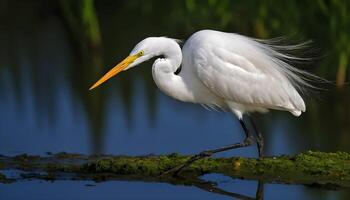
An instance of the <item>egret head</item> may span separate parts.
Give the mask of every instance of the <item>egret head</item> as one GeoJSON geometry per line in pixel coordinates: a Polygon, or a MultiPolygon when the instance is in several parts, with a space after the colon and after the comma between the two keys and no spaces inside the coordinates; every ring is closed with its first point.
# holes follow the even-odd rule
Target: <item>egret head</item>
{"type": "Polygon", "coordinates": [[[156,43],[156,38],[152,37],[143,40],[137,44],[131,52],[130,55],[114,67],[109,71],[92,86],[90,87],[90,91],[91,90],[97,87],[112,77],[116,75],[122,71],[124,71],[138,65],[143,62],[148,60],[153,57],[156,56],[158,51],[156,47],[157,47],[156,43]]]}

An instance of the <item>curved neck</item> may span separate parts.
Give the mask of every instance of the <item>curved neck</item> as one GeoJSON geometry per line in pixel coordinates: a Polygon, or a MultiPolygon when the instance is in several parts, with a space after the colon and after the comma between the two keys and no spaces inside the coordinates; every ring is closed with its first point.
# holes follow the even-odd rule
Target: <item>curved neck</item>
{"type": "Polygon", "coordinates": [[[182,53],[180,47],[175,40],[167,38],[160,38],[161,42],[159,42],[158,50],[155,56],[162,56],[165,58],[158,58],[154,63],[152,68],[152,72],[153,78],[156,84],[161,91],[170,96],[176,99],[183,101],[193,101],[193,95],[189,89],[188,85],[185,81],[181,76],[182,74],[175,73],[180,66],[182,61],[182,53]]]}
{"type": "Polygon", "coordinates": [[[170,62],[170,64],[174,69],[173,68],[174,72],[175,72],[181,64],[182,60],[182,54],[181,49],[178,43],[173,39],[164,37],[160,37],[156,39],[159,41],[157,44],[155,56],[161,56],[163,57],[170,62]]]}

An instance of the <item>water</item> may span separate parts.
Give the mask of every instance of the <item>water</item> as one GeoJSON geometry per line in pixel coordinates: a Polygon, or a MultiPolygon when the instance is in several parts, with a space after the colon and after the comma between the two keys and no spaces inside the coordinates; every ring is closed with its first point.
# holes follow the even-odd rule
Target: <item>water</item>
{"type": "MultiPolygon", "coordinates": [[[[100,77],[102,73],[126,56],[135,44],[142,38],[153,35],[166,35],[179,38],[187,38],[193,31],[205,28],[219,28],[215,23],[188,25],[184,28],[171,13],[160,11],[164,19],[158,19],[157,8],[148,3],[139,8],[133,0],[129,3],[116,3],[112,1],[98,4],[96,8],[100,21],[102,44],[97,50],[86,45],[77,43],[66,22],[59,14],[59,3],[50,5],[39,1],[21,1],[14,3],[4,0],[2,12],[0,35],[0,120],[0,154],[9,155],[26,154],[44,155],[48,152],[67,152],[89,154],[97,153],[134,155],[174,153],[193,154],[205,149],[216,147],[243,140],[243,133],[237,120],[229,113],[208,111],[198,105],[188,104],[176,101],[162,94],[156,87],[152,80],[151,69],[152,62],[148,62],[113,79],[94,92],[88,91],[89,86],[100,77]]],[[[321,93],[319,99],[307,99],[308,111],[297,119],[288,113],[272,112],[263,116],[256,116],[258,124],[266,138],[266,155],[293,154],[311,149],[325,151],[350,151],[349,124],[349,95],[347,87],[341,91],[331,87],[329,91],[321,93]]],[[[224,199],[231,199],[227,196],[208,192],[195,187],[179,186],[162,183],[151,183],[120,181],[97,183],[86,181],[60,181],[50,182],[33,180],[0,185],[0,199],[75,199],[79,198],[92,199],[224,199]],[[96,186],[85,186],[91,184],[96,186]]],[[[350,197],[350,193],[344,190],[331,191],[295,185],[265,184],[264,197],[268,199],[346,199],[350,197]]],[[[213,175],[205,178],[219,182],[219,188],[253,197],[256,192],[257,182],[237,180],[217,175],[213,175]]],[[[237,155],[251,157],[258,156],[254,146],[216,155],[220,156],[233,156],[237,155]]],[[[243,30],[227,27],[222,30],[250,34],[243,30]]],[[[176,1],[171,1],[171,5],[176,6],[176,1]]]]}

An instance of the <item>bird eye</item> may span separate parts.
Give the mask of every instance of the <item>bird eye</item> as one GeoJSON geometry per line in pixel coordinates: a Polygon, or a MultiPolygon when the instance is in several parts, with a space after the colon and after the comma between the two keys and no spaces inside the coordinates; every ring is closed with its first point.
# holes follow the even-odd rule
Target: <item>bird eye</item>
{"type": "Polygon", "coordinates": [[[139,52],[138,55],[140,56],[144,55],[144,51],[143,50],[139,52]]]}

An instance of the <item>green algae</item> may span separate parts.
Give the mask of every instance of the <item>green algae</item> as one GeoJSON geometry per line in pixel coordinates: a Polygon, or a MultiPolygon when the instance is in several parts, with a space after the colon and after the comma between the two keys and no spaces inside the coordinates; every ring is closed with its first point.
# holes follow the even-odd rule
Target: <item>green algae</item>
{"type": "Polygon", "coordinates": [[[182,156],[177,156],[171,155],[169,156],[161,156],[157,157],[153,156],[137,157],[130,157],[124,156],[105,158],[90,162],[82,166],[82,170],[86,172],[97,173],[114,173],[124,175],[131,174],[154,175],[159,175],[161,171],[165,171],[182,163],[185,162],[188,157],[182,156]]]}
{"type": "MultiPolygon", "coordinates": [[[[184,156],[176,155],[170,154],[172,155],[158,156],[134,157],[117,157],[105,158],[90,162],[82,166],[82,170],[88,173],[111,173],[123,175],[128,175],[137,174],[149,176],[156,176],[187,161],[189,158],[189,156],[184,156]]],[[[224,166],[224,162],[220,162],[221,159],[206,158],[201,160],[194,163],[185,170],[184,169],[184,173],[198,175],[212,172],[217,171],[224,166]]],[[[226,162],[226,165],[231,163],[230,162],[226,162]]]]}
{"type": "Polygon", "coordinates": [[[349,187],[350,185],[350,154],[343,152],[330,153],[309,151],[307,152],[298,154],[293,157],[287,156],[273,157],[261,159],[257,159],[241,158],[235,161],[240,163],[240,168],[236,174],[240,174],[252,178],[262,177],[262,178],[279,182],[290,183],[316,184],[323,185],[335,185],[349,187]]]}
{"type": "MultiPolygon", "coordinates": [[[[322,187],[350,187],[350,154],[345,152],[325,153],[326,152],[309,151],[293,156],[283,156],[259,158],[207,158],[197,161],[181,172],[182,179],[181,184],[189,184],[194,180],[204,174],[214,173],[218,173],[236,178],[240,178],[258,180],[263,180],[267,182],[273,182],[299,184],[303,184],[322,187]]],[[[77,154],[61,153],[51,155],[46,157],[30,156],[25,154],[0,160],[0,166],[8,168],[17,169],[34,172],[39,171],[46,172],[47,175],[38,175],[37,178],[49,180],[57,179],[68,174],[74,179],[84,179],[100,181],[115,179],[169,182],[173,183],[174,179],[170,176],[166,177],[160,177],[159,175],[168,170],[185,162],[191,157],[175,154],[156,156],[139,156],[135,157],[125,156],[85,156],[77,154]]]]}
{"type": "Polygon", "coordinates": [[[295,162],[297,163],[297,167],[307,174],[314,175],[324,176],[326,175],[340,178],[348,176],[350,173],[350,162],[349,155],[343,152],[331,153],[314,152],[309,152],[300,154],[295,157],[295,162]]]}

